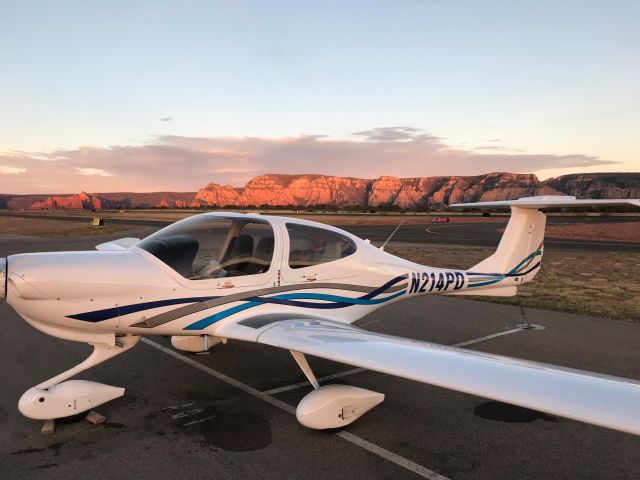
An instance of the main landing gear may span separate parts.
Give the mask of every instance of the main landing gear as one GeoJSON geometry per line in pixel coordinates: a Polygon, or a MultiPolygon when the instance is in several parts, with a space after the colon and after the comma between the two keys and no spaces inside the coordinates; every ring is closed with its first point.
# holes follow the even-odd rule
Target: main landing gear
{"type": "Polygon", "coordinates": [[[296,351],[290,351],[293,357],[309,381],[315,389],[303,398],[296,409],[297,420],[306,427],[314,429],[331,429],[343,427],[348,425],[380,403],[384,400],[384,394],[348,385],[332,385],[320,386],[304,355],[296,351]]]}
{"type": "Polygon", "coordinates": [[[18,407],[19,411],[28,418],[46,420],[67,417],[82,413],[123,395],[126,389],[84,380],[65,380],[81,372],[118,355],[132,348],[141,338],[137,335],[125,335],[117,337],[112,345],[101,343],[93,343],[94,350],[88,358],[76,366],[26,391],[19,400],[18,407]]]}

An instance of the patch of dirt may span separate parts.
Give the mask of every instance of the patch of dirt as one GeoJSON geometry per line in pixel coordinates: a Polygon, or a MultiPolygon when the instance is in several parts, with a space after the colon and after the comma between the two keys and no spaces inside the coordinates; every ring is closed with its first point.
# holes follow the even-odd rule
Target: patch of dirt
{"type": "Polygon", "coordinates": [[[606,223],[592,224],[588,223],[582,224],[558,225],[548,226],[546,230],[546,236],[556,238],[564,238],[590,240],[627,241],[640,242],[640,221],[635,222],[615,223],[606,223]]]}
{"type": "Polygon", "coordinates": [[[108,234],[130,230],[133,228],[127,225],[117,225],[91,226],[89,219],[83,222],[52,220],[20,217],[0,216],[0,235],[24,235],[54,237],[79,236],[88,236],[108,234]]]}

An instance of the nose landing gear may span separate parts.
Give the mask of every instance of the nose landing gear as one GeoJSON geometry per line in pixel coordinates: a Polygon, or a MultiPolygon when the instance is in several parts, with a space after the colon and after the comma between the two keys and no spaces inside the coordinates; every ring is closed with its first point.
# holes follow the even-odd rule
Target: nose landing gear
{"type": "Polygon", "coordinates": [[[21,396],[18,405],[19,411],[28,418],[46,420],[66,417],[82,413],[123,395],[126,389],[89,381],[67,379],[77,374],[124,352],[135,346],[141,337],[133,334],[115,338],[113,345],[98,343],[93,344],[94,350],[88,358],[76,366],[30,389],[21,396]]]}

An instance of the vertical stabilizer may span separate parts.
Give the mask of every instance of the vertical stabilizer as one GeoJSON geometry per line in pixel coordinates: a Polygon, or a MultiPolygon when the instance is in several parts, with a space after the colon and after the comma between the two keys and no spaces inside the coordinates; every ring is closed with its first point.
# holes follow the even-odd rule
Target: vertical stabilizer
{"type": "Polygon", "coordinates": [[[538,268],[528,271],[530,264],[540,262],[546,222],[546,216],[536,209],[511,206],[511,216],[495,253],[470,269],[475,272],[498,273],[506,274],[523,273],[523,282],[529,281],[537,274],[538,268]]]}

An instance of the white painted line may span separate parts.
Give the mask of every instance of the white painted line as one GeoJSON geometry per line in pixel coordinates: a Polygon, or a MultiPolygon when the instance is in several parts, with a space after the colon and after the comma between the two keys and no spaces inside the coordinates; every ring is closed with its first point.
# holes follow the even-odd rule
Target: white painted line
{"type": "Polygon", "coordinates": [[[426,232],[437,235],[446,235],[449,233],[445,233],[437,232],[433,231],[432,228],[456,227],[461,227],[473,225],[474,224],[456,224],[452,225],[441,225],[433,226],[429,228],[426,228],[425,231],[426,232]]]}
{"type": "Polygon", "coordinates": [[[166,407],[161,410],[163,412],[165,412],[179,410],[179,408],[183,408],[194,405],[194,402],[190,402],[180,405],[175,405],[166,407]]]}
{"type": "Polygon", "coordinates": [[[422,466],[368,441],[346,431],[342,431],[334,434],[353,444],[371,452],[408,470],[413,472],[422,477],[431,480],[449,480],[448,478],[437,473],[427,468],[422,466]]]}
{"type": "Polygon", "coordinates": [[[475,339],[458,343],[450,346],[457,347],[462,347],[478,343],[510,334],[520,332],[524,330],[522,327],[513,329],[489,335],[475,339]]]}
{"type": "MultiPolygon", "coordinates": [[[[184,355],[151,340],[143,337],[141,341],[152,347],[157,349],[209,375],[233,386],[290,414],[295,415],[295,408],[292,406],[226,375],[202,364],[184,355]]],[[[362,438],[344,431],[333,434],[348,442],[402,467],[424,478],[432,480],[449,480],[449,479],[423,466],[411,461],[362,438]]]]}
{"type": "MultiPolygon", "coordinates": [[[[312,385],[307,381],[297,383],[261,392],[270,395],[276,394],[312,385]]],[[[319,383],[323,383],[325,381],[343,377],[363,372],[366,369],[362,368],[356,368],[354,369],[348,370],[340,372],[327,376],[321,377],[317,379],[319,383]]]]}
{"type": "Polygon", "coordinates": [[[368,321],[357,326],[360,328],[362,328],[364,327],[381,321],[385,319],[381,317],[380,318],[368,321]]]}
{"type": "MultiPolygon", "coordinates": [[[[524,328],[517,328],[515,329],[509,330],[470,340],[451,345],[453,347],[463,347],[489,340],[510,334],[519,332],[528,329],[524,328]]],[[[298,383],[272,389],[262,392],[271,395],[306,387],[311,385],[308,381],[304,381],[298,383]]],[[[359,368],[345,371],[319,378],[317,382],[322,383],[327,380],[331,380],[336,378],[340,378],[364,372],[367,369],[359,368]]],[[[376,322],[380,320],[374,320],[363,324],[359,326],[362,327],[376,322]]]]}
{"type": "Polygon", "coordinates": [[[171,419],[175,420],[186,417],[196,415],[203,412],[203,409],[195,409],[185,412],[180,412],[172,416],[171,415],[171,419]]]}
{"type": "Polygon", "coordinates": [[[210,419],[214,418],[215,416],[212,415],[201,419],[189,422],[182,425],[182,427],[190,426],[196,424],[201,423],[210,419]]]}

